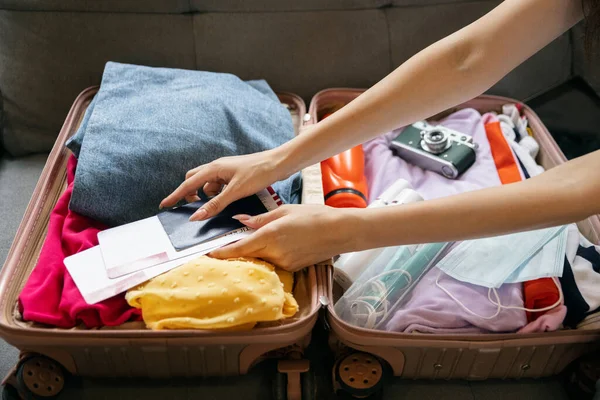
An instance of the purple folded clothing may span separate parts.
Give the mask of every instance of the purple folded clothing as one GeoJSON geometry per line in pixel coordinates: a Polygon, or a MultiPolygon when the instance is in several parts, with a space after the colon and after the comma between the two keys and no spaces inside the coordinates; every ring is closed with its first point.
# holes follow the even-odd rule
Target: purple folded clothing
{"type": "MultiPolygon", "coordinates": [[[[386,330],[391,331],[411,333],[419,332],[426,333],[464,334],[514,332],[525,326],[527,322],[525,311],[510,309],[502,309],[496,317],[490,319],[480,318],[493,316],[497,311],[497,306],[488,301],[488,288],[461,282],[445,274],[437,268],[432,268],[420,281],[409,295],[403,307],[399,309],[386,325],[386,330]],[[439,274],[439,284],[479,317],[468,312],[437,286],[435,282],[439,274]]],[[[502,305],[523,307],[522,283],[515,284],[504,284],[497,291],[502,305]]]]}

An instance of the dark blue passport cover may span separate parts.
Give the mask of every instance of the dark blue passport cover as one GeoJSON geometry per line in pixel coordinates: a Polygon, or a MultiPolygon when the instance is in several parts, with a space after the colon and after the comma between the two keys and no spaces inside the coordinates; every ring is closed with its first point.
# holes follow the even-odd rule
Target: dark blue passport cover
{"type": "Polygon", "coordinates": [[[216,216],[203,221],[198,221],[190,222],[189,219],[201,206],[208,202],[208,200],[202,200],[191,203],[166,211],[159,213],[158,217],[170,240],[174,248],[178,251],[183,250],[223,235],[240,228],[245,227],[242,223],[232,218],[235,215],[241,214],[256,215],[267,212],[267,209],[257,195],[254,195],[238,200],[232,203],[216,216]]]}

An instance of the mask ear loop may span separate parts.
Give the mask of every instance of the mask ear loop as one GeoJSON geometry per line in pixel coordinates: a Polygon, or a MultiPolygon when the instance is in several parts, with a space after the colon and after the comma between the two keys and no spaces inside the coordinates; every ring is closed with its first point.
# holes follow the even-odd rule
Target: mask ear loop
{"type": "MultiPolygon", "coordinates": [[[[444,292],[455,302],[460,306],[468,313],[472,315],[486,320],[490,320],[497,317],[501,311],[501,307],[497,305],[499,304],[492,303],[498,306],[496,311],[493,315],[486,317],[478,314],[472,311],[446,289],[439,284],[439,279],[443,271],[439,270],[438,276],[436,278],[436,283],[435,281],[436,286],[444,292]]],[[[490,294],[488,290],[488,299],[490,294]]],[[[498,296],[497,294],[496,292],[496,296],[498,296]]]]}
{"type": "Polygon", "coordinates": [[[532,309],[516,306],[505,306],[500,303],[500,299],[496,288],[488,288],[488,300],[493,304],[497,306],[496,312],[492,315],[487,317],[479,315],[468,308],[445,288],[439,284],[439,279],[443,271],[440,270],[436,279],[436,286],[448,295],[453,300],[467,312],[472,315],[487,320],[489,320],[497,317],[502,309],[514,309],[529,312],[538,312],[549,311],[562,304],[564,298],[562,289],[559,282],[556,278],[552,278],[559,292],[559,298],[557,302],[550,306],[539,309],[532,309]],[[496,301],[493,301],[491,297],[491,293],[494,293],[496,301]]]}
{"type": "Polygon", "coordinates": [[[488,291],[488,298],[492,303],[505,309],[514,309],[521,310],[533,313],[538,312],[548,311],[553,309],[557,307],[563,303],[564,297],[563,293],[562,288],[557,278],[551,277],[556,286],[559,292],[559,298],[557,302],[550,306],[538,309],[530,309],[517,306],[505,306],[500,304],[500,300],[497,294],[496,289],[489,289],[494,291],[496,294],[497,303],[493,301],[490,296],[490,291],[488,291]]]}
{"type": "Polygon", "coordinates": [[[382,277],[392,274],[400,274],[406,276],[407,284],[400,289],[410,286],[412,279],[411,275],[406,271],[391,270],[378,274],[364,283],[363,288],[371,283],[378,291],[378,293],[366,296],[360,296],[350,304],[350,310],[355,318],[355,320],[366,317],[366,321],[363,327],[369,329],[373,329],[374,328],[379,317],[383,317],[379,320],[385,320],[389,314],[389,310],[390,302],[387,297],[390,291],[381,280],[382,277]],[[358,313],[357,311],[361,305],[366,308],[366,313],[358,313]],[[369,300],[376,304],[381,303],[376,309],[369,300]],[[383,307],[383,310],[378,311],[376,310],[383,307]]]}

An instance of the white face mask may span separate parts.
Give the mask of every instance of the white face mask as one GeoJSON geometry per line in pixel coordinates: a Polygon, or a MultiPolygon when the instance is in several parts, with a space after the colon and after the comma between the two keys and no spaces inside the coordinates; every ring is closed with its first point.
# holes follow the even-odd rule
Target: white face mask
{"type": "Polygon", "coordinates": [[[544,277],[553,277],[562,276],[566,247],[567,231],[564,226],[487,238],[464,241],[451,250],[436,266],[450,276],[460,281],[490,288],[498,288],[505,283],[514,283],[528,281],[544,277]]]}
{"type": "Polygon", "coordinates": [[[496,318],[500,313],[502,309],[514,309],[529,312],[539,312],[548,311],[562,304],[563,300],[563,292],[560,283],[557,278],[551,278],[558,288],[559,294],[559,300],[554,304],[544,308],[536,309],[532,309],[516,306],[505,306],[500,303],[500,298],[496,288],[488,288],[488,299],[493,305],[497,306],[497,310],[493,315],[487,316],[483,316],[476,313],[468,308],[445,288],[440,285],[439,280],[443,272],[439,271],[436,281],[436,286],[446,293],[449,297],[470,314],[486,320],[490,320],[496,318]],[[495,301],[491,298],[494,293],[495,301]]]}

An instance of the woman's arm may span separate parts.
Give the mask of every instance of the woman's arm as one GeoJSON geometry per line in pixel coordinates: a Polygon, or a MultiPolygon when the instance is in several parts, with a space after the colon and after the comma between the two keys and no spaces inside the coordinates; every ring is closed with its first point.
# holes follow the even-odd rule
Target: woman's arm
{"type": "Polygon", "coordinates": [[[600,150],[573,160],[526,181],[462,194],[440,199],[389,208],[361,210],[354,215],[359,232],[353,245],[357,250],[375,247],[404,244],[462,240],[481,237],[498,235],[577,222],[600,212],[600,150]]]}
{"type": "Polygon", "coordinates": [[[577,0],[506,0],[496,8],[470,25],[428,47],[410,59],[381,81],[336,113],[278,149],[278,156],[281,169],[288,175],[307,166],[318,162],[393,129],[429,117],[481,94],[492,86],[506,74],[574,25],[582,18],[581,2],[577,0]]]}
{"type": "Polygon", "coordinates": [[[171,207],[186,196],[193,199],[197,190],[202,187],[212,194],[215,189],[227,184],[224,190],[196,212],[191,219],[200,220],[216,215],[232,202],[257,191],[302,169],[393,129],[431,116],[481,94],[514,68],[579,21],[583,15],[580,0],[506,0],[496,8],[472,24],[426,48],[342,109],[289,142],[271,151],[242,156],[222,158],[189,171],[184,182],[170,195],[161,202],[162,207],[171,207]]]}
{"type": "Polygon", "coordinates": [[[251,217],[243,215],[236,217],[248,226],[257,229],[255,233],[233,244],[215,251],[211,254],[220,258],[247,256],[262,258],[289,270],[295,270],[331,257],[337,254],[379,247],[434,242],[452,241],[503,234],[576,222],[594,214],[600,213],[600,150],[586,156],[573,160],[526,181],[423,202],[372,209],[339,209],[323,206],[283,206],[271,212],[251,217]]]}

